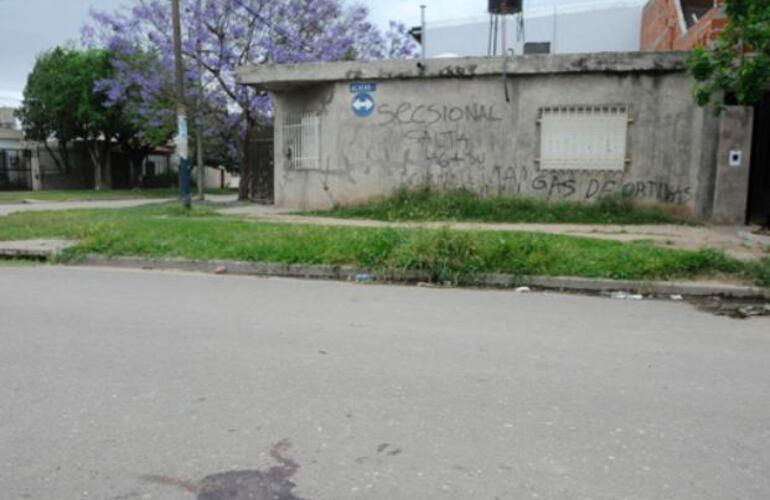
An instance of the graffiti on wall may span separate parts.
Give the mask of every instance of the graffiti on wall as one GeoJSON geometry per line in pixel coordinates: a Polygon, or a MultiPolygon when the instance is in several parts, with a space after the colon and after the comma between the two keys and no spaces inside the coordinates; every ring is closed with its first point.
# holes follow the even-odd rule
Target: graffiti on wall
{"type": "Polygon", "coordinates": [[[499,122],[503,120],[496,112],[494,106],[475,103],[462,106],[431,104],[414,104],[407,102],[403,102],[396,106],[392,106],[388,103],[380,105],[377,109],[377,113],[385,118],[378,123],[383,126],[396,125],[433,125],[439,123],[449,123],[468,122],[472,123],[487,122],[499,122]]]}
{"type": "MultiPolygon", "coordinates": [[[[343,130],[342,169],[351,183],[356,176],[368,176],[380,186],[413,188],[431,186],[445,189],[466,188],[486,196],[508,194],[532,194],[553,199],[588,201],[619,193],[633,198],[684,205],[693,199],[692,188],[686,184],[677,184],[665,179],[628,180],[627,174],[620,172],[575,171],[547,172],[539,171],[536,162],[523,162],[516,153],[517,137],[506,138],[499,128],[506,127],[502,105],[480,102],[454,103],[401,101],[380,103],[366,123],[356,123],[351,134],[348,129],[343,130]]],[[[530,135],[526,144],[528,149],[535,149],[536,140],[530,135]]]]}

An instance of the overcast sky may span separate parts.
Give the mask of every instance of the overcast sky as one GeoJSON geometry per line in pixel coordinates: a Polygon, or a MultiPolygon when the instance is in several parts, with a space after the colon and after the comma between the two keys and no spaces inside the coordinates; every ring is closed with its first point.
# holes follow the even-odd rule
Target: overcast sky
{"type": "MultiPolygon", "coordinates": [[[[36,56],[39,52],[71,40],[78,41],[80,27],[87,17],[90,6],[105,10],[117,7],[131,0],[0,0],[0,105],[16,105],[36,56]]],[[[372,20],[385,27],[389,19],[399,20],[411,26],[419,24],[420,4],[426,4],[429,20],[441,20],[483,15],[486,11],[486,0],[363,0],[358,2],[370,7],[372,20]]],[[[577,3],[589,0],[524,0],[528,7],[577,3]]],[[[349,3],[353,0],[344,0],[349,3]]]]}

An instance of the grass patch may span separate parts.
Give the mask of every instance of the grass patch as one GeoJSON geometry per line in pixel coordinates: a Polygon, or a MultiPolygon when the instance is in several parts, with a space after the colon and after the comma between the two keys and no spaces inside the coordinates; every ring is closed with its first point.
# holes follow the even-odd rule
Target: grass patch
{"type": "Polygon", "coordinates": [[[0,258],[0,268],[7,267],[14,267],[35,266],[42,265],[41,261],[36,260],[18,259],[4,259],[0,258]]]}
{"type": "Polygon", "coordinates": [[[765,287],[770,287],[770,257],[766,257],[755,262],[749,264],[749,271],[757,285],[765,287]]]}
{"type": "Polygon", "coordinates": [[[552,202],[526,197],[501,196],[484,198],[465,190],[438,192],[427,190],[399,190],[395,194],[361,206],[339,207],[331,210],[307,212],[311,215],[345,218],[361,218],[385,221],[462,221],[496,223],[566,223],[589,224],[679,224],[687,222],[659,208],[637,206],[631,198],[618,196],[604,198],[592,204],[566,201],[552,202]]]}
{"type": "Polygon", "coordinates": [[[64,258],[72,259],[90,253],[115,256],[177,257],[205,260],[214,259],[316,264],[346,264],[367,268],[375,272],[390,273],[411,270],[425,271],[436,281],[469,282],[480,273],[504,272],[516,275],[552,275],[631,279],[657,279],[690,278],[718,273],[743,278],[752,278],[759,284],[770,287],[770,259],[754,263],[743,263],[711,250],[691,251],[673,250],[646,244],[630,244],[586,238],[516,232],[467,231],[306,226],[261,223],[220,215],[207,207],[197,207],[188,212],[175,205],[165,204],[118,210],[76,210],[60,212],[31,212],[14,214],[0,219],[0,240],[43,238],[78,239],[81,243],[65,252],[64,258]]]}
{"type": "MultiPolygon", "coordinates": [[[[89,201],[135,199],[174,198],[178,196],[178,189],[137,189],[135,190],[106,190],[102,191],[88,190],[62,190],[40,191],[16,191],[0,192],[0,203],[13,203],[28,200],[63,202],[66,201],[89,201]]],[[[206,190],[206,194],[231,194],[235,191],[218,189],[206,190]]],[[[193,197],[198,192],[193,190],[193,197]]]]}

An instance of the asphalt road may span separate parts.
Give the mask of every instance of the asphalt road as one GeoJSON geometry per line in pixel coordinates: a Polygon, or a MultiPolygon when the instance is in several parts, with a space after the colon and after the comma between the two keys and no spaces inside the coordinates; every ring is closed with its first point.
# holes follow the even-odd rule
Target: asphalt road
{"type": "Polygon", "coordinates": [[[424,499],[770,499],[770,320],[739,321],[708,315],[682,303],[615,300],[567,295],[414,288],[186,274],[47,267],[32,268],[0,267],[0,499],[244,499],[365,500],[424,499]]]}

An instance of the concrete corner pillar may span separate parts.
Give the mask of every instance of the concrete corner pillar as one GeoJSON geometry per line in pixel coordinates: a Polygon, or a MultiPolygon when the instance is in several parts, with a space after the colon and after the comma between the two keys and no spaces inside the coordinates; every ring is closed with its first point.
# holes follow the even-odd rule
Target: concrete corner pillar
{"type": "Polygon", "coordinates": [[[749,188],[749,177],[751,154],[753,119],[753,107],[729,106],[722,113],[720,125],[714,200],[711,217],[711,222],[715,224],[732,225],[744,225],[746,218],[749,188]]]}

